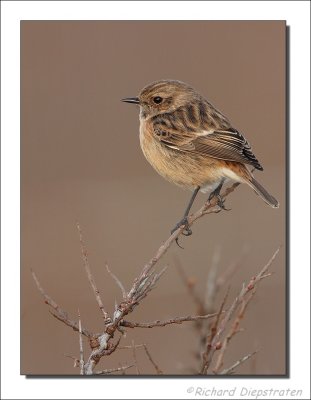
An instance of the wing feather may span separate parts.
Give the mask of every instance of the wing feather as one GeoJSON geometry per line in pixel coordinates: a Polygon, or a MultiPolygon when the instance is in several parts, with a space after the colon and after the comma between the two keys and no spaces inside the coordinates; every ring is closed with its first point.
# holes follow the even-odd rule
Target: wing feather
{"type": "Polygon", "coordinates": [[[183,131],[182,134],[170,127],[159,124],[155,124],[154,127],[155,137],[163,143],[163,145],[175,150],[185,152],[189,152],[227,161],[233,161],[248,164],[253,166],[259,170],[264,170],[253,153],[250,145],[241,133],[231,127],[225,130],[215,130],[207,133],[183,131]]]}

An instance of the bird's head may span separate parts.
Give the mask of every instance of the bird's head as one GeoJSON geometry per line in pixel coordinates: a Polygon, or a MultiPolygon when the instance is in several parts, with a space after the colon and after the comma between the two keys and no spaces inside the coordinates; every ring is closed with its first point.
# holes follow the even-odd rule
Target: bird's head
{"type": "Polygon", "coordinates": [[[183,106],[190,102],[194,101],[198,95],[192,87],[180,81],[174,80],[161,80],[150,84],[142,89],[138,97],[135,97],[122,99],[122,101],[134,104],[138,104],[140,107],[140,117],[144,119],[164,113],[168,113],[172,112],[178,108],[183,106]]]}

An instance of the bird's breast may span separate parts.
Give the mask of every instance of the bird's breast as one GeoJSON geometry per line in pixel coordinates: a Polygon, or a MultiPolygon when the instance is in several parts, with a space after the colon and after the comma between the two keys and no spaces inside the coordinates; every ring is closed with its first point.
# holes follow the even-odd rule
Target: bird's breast
{"type": "Polygon", "coordinates": [[[172,149],[171,149],[154,137],[154,134],[152,124],[147,120],[141,120],[140,129],[140,143],[143,153],[148,161],[159,174],[169,181],[182,187],[192,189],[198,186],[202,186],[207,183],[213,183],[220,180],[219,172],[218,174],[219,169],[215,168],[219,161],[206,157],[203,158],[197,155],[172,149]]]}
{"type": "Polygon", "coordinates": [[[140,143],[142,151],[148,162],[155,168],[158,173],[168,179],[170,172],[172,161],[172,156],[170,151],[163,146],[159,141],[154,138],[153,134],[153,130],[152,126],[147,122],[149,121],[142,120],[140,126],[140,143]]]}

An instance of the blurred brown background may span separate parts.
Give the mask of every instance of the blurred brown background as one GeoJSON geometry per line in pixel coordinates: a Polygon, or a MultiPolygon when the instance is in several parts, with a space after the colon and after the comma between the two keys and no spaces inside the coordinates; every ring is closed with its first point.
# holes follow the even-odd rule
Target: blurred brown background
{"type": "MultiPolygon", "coordinates": [[[[241,374],[284,374],[286,351],[285,300],[285,22],[279,21],[199,21],[157,21],[41,22],[23,21],[21,25],[21,219],[22,241],[21,280],[21,374],[79,374],[66,354],[78,356],[78,335],[50,315],[31,278],[30,268],[34,269],[47,292],[75,319],[79,307],[84,326],[96,332],[101,330],[101,316],[85,275],[81,258],[76,222],[80,222],[89,254],[89,261],[107,308],[112,311],[115,300],[121,299],[119,290],[104,268],[106,262],[127,288],[182,215],[191,194],[164,181],[146,162],[139,147],[138,132],[138,108],[119,101],[123,97],[136,96],[143,86],[158,79],[179,79],[192,85],[228,116],[234,126],[244,133],[265,170],[256,174],[259,180],[281,203],[279,210],[271,209],[246,186],[240,187],[229,197],[226,204],[232,211],[204,217],[193,228],[193,236],[181,239],[184,251],[173,245],[159,266],[170,265],[157,287],[127,319],[135,321],[146,321],[195,314],[196,310],[176,270],[175,261],[177,256],[189,275],[197,279],[197,292],[203,294],[206,286],[206,279],[215,249],[219,246],[221,253],[220,272],[243,255],[240,268],[232,279],[229,302],[240,289],[241,284],[260,270],[280,244],[284,247],[271,269],[276,273],[261,284],[242,324],[245,331],[234,338],[225,360],[225,367],[255,349],[260,350],[255,359],[238,369],[241,374]]],[[[147,343],[149,350],[165,374],[193,374],[199,365],[193,354],[198,349],[198,338],[191,322],[181,325],[129,331],[123,344],[147,343]]],[[[107,359],[102,368],[116,367],[120,362],[132,364],[132,351],[120,350],[107,359]]],[[[143,351],[136,350],[141,373],[153,374],[154,370],[143,351]]],[[[194,209],[202,204],[205,198],[201,193],[195,203],[194,209]]]]}

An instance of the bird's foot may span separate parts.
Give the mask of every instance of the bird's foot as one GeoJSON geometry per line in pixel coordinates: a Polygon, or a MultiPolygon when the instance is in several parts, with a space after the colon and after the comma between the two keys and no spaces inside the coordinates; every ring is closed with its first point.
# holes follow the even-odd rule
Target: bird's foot
{"type": "Polygon", "coordinates": [[[184,228],[182,232],[184,236],[189,236],[193,233],[192,232],[189,226],[188,217],[184,217],[181,221],[178,222],[171,232],[172,235],[177,229],[178,229],[183,226],[184,226],[184,228]]]}
{"type": "Polygon", "coordinates": [[[217,199],[217,203],[216,203],[220,209],[221,210],[230,211],[231,209],[225,207],[224,203],[225,201],[219,193],[212,192],[209,197],[209,203],[215,196],[217,199]]]}
{"type": "MultiPolygon", "coordinates": [[[[190,228],[188,220],[188,217],[184,217],[181,221],[178,222],[171,232],[172,235],[178,228],[184,227],[182,231],[182,233],[184,236],[188,236],[192,235],[192,231],[190,228]]],[[[175,240],[177,245],[181,248],[184,248],[179,244],[178,240],[178,236],[175,240]]]]}

